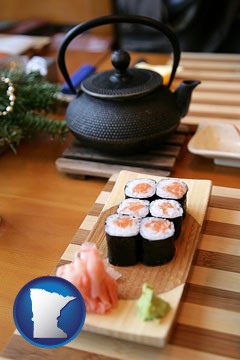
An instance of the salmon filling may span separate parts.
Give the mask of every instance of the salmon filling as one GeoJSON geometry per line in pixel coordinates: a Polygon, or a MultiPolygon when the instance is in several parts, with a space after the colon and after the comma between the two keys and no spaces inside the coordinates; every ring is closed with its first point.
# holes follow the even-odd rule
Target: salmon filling
{"type": "Polygon", "coordinates": [[[183,185],[179,182],[172,182],[172,183],[163,187],[164,192],[165,191],[173,194],[179,198],[183,197],[184,193],[185,195],[186,190],[183,185]]]}
{"type": "Polygon", "coordinates": [[[138,202],[133,202],[127,206],[126,205],[123,209],[123,211],[127,211],[136,212],[144,208],[144,205],[138,202]]]}
{"type": "Polygon", "coordinates": [[[164,215],[168,215],[168,211],[169,209],[173,209],[174,207],[171,203],[165,202],[166,203],[161,203],[163,204],[159,205],[159,207],[163,212],[164,215]]]}
{"type": "Polygon", "coordinates": [[[132,226],[133,222],[133,219],[125,217],[120,217],[122,218],[119,218],[113,221],[113,223],[117,226],[122,228],[126,228],[132,226]]]}
{"type": "Polygon", "coordinates": [[[145,227],[150,229],[155,232],[161,232],[165,233],[166,231],[170,229],[170,222],[162,220],[152,220],[145,224],[145,227]]]}
{"type": "Polygon", "coordinates": [[[152,186],[150,184],[146,183],[140,183],[136,185],[133,188],[133,192],[136,193],[148,193],[148,191],[152,189],[152,186]]]}

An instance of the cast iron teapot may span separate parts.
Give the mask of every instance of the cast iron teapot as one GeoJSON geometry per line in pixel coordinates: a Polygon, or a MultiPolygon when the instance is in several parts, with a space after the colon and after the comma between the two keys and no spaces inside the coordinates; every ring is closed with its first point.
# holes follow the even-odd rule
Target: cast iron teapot
{"type": "Polygon", "coordinates": [[[144,151],[149,148],[157,147],[163,143],[167,138],[178,126],[181,118],[186,116],[190,102],[192,90],[201,82],[197,81],[183,81],[173,93],[169,89],[175,75],[180,59],[180,50],[178,41],[174,33],[167,27],[156,20],[146,17],[131,15],[127,16],[117,15],[111,15],[90,20],[77,25],[67,33],[60,47],[58,55],[58,65],[68,85],[76,96],[68,106],[66,114],[66,122],[69,128],[82,145],[106,152],[121,154],[131,154],[144,151]],[[115,69],[113,70],[96,73],[86,78],[81,84],[81,89],[77,92],[72,83],[65,64],[65,53],[69,44],[75,37],[92,28],[113,23],[136,23],[149,26],[162,32],[169,40],[173,49],[173,61],[171,74],[167,86],[163,85],[163,77],[154,71],[129,67],[130,57],[126,51],[119,49],[112,54],[112,63],[115,69]]]}

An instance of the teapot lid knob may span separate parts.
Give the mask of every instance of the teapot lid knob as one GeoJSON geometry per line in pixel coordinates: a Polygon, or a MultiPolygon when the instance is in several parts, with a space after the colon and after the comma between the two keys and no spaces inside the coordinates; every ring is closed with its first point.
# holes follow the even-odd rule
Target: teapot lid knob
{"type": "Polygon", "coordinates": [[[120,49],[113,52],[111,59],[114,70],[106,71],[94,74],[85,79],[81,84],[81,90],[89,95],[99,98],[112,99],[129,99],[130,97],[134,97],[146,95],[163,85],[162,84],[162,76],[157,73],[150,70],[133,68],[129,67],[131,59],[129,53],[124,50],[120,49]]]}
{"type": "Polygon", "coordinates": [[[112,64],[113,65],[115,69],[115,73],[114,74],[111,78],[111,80],[115,81],[119,79],[127,76],[127,69],[130,63],[130,56],[128,52],[124,50],[120,49],[113,52],[111,60],[112,64]]]}

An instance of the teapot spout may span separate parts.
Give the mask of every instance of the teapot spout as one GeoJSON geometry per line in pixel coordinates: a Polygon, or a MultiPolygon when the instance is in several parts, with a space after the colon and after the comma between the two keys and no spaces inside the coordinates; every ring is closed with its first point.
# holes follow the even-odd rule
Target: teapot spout
{"type": "Polygon", "coordinates": [[[177,105],[181,114],[181,117],[187,116],[186,115],[188,111],[191,99],[192,92],[195,87],[201,83],[200,81],[194,80],[186,80],[182,82],[175,91],[174,93],[176,97],[177,105]]]}

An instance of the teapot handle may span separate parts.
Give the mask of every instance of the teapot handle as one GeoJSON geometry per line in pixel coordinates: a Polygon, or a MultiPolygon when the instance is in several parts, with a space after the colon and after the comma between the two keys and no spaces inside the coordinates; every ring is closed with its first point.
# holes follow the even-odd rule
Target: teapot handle
{"type": "Polygon", "coordinates": [[[173,62],[172,69],[168,84],[167,86],[170,87],[175,75],[180,59],[180,48],[178,40],[175,34],[165,25],[154,19],[147,17],[143,16],[129,15],[109,15],[89,20],[79,24],[72,28],[65,36],[61,45],[59,49],[58,56],[58,65],[66,82],[71,90],[76,94],[76,90],[73,85],[66,67],[65,56],[66,51],[68,46],[73,39],[84,32],[96,27],[104,25],[120,23],[124,23],[139,24],[148,26],[156,29],[163,33],[168,39],[172,45],[173,53],[173,62]]]}

